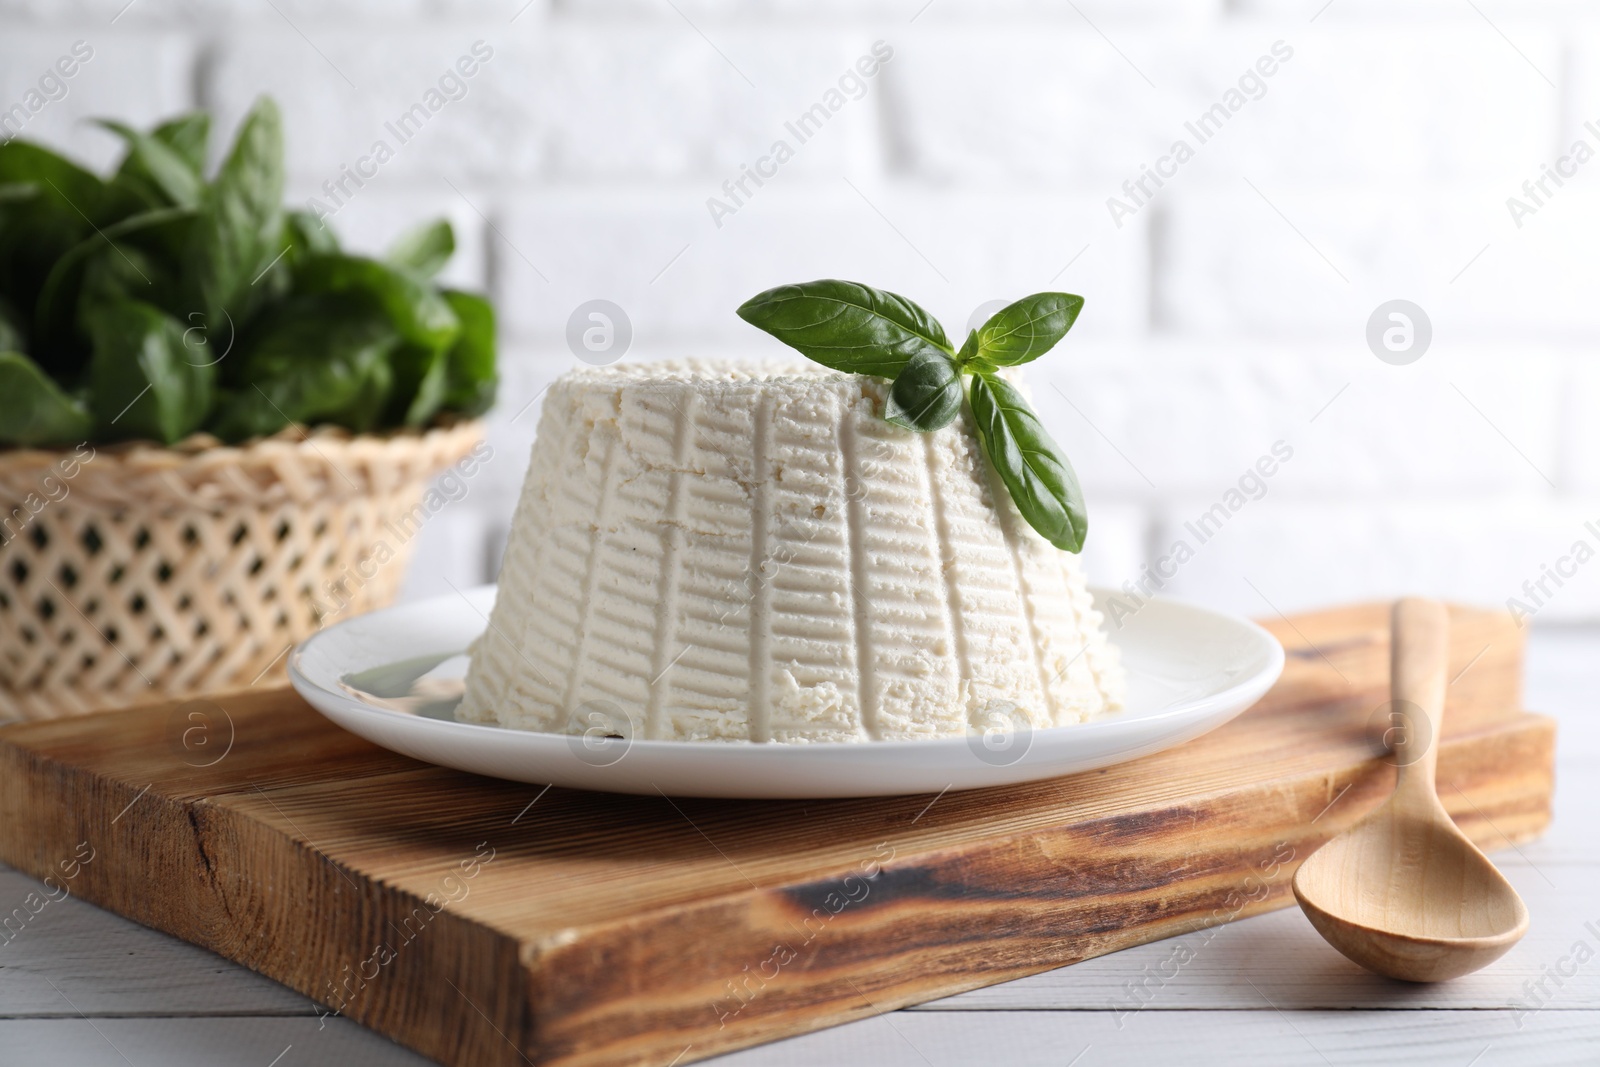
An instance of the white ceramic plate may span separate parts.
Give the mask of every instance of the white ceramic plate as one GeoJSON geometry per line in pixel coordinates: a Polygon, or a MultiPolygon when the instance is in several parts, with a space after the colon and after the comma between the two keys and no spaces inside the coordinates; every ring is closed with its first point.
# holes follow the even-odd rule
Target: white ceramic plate
{"type": "Polygon", "coordinates": [[[431,763],[514,781],[627,793],[748,798],[809,798],[892,795],[978,788],[1059,776],[1123,762],[1186,742],[1228,721],[1259,699],[1279,677],[1285,656],[1273,636],[1247,620],[1173,601],[1152,600],[1111,633],[1128,673],[1128,707],[1116,716],[1072,726],[931,740],[797,745],[639,740],[527,732],[453,721],[466,661],[463,650],[485,627],[496,589],[488,587],[382,610],[334,625],[301,643],[289,657],[289,675],[298,692],[335,723],[383,747],[431,763]]]}

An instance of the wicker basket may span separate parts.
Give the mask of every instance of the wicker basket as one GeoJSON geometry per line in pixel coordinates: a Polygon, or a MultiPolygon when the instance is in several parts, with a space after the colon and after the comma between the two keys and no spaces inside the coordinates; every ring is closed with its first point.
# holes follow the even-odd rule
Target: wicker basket
{"type": "Polygon", "coordinates": [[[286,650],[323,624],[390,602],[398,590],[415,531],[434,509],[424,494],[433,478],[466,456],[482,437],[480,423],[462,422],[425,431],[363,436],[328,427],[307,434],[295,429],[236,448],[199,435],[169,449],[139,443],[58,451],[0,451],[0,711],[0,718],[40,719],[241,687],[283,674],[286,650]]]}

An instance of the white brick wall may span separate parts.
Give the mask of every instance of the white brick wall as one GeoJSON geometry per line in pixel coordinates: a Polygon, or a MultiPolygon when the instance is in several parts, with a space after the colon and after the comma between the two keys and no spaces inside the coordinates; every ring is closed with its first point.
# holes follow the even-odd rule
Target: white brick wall
{"type": "Polygon", "coordinates": [[[1562,466],[1559,421],[1551,417],[1568,389],[1560,353],[1523,347],[1512,362],[1492,346],[1448,345],[1441,341],[1416,365],[1396,368],[1379,362],[1363,347],[1291,340],[1231,342],[1163,338],[1141,343],[1075,344],[1069,336],[1053,366],[1047,360],[1032,377],[1036,403],[1086,482],[1121,497],[1157,504],[1179,495],[1217,495],[1279,439],[1296,451],[1273,487],[1274,495],[1371,501],[1419,494],[1490,498],[1513,493],[1553,496],[1569,478],[1562,466]]]}
{"type": "Polygon", "coordinates": [[[197,41],[174,33],[77,21],[33,27],[20,25],[0,7],[4,28],[0,35],[0,112],[27,105],[30,91],[37,93],[35,101],[53,96],[20,126],[8,125],[8,131],[65,149],[87,164],[106,168],[120,156],[121,140],[83,120],[110,114],[134,124],[147,124],[192,104],[197,41]],[[57,61],[73,55],[74,44],[88,58],[57,69],[57,61]],[[59,79],[41,89],[41,80],[48,75],[59,79]],[[60,70],[76,68],[70,78],[59,78],[60,70]]]}
{"type": "MultiPolygon", "coordinates": [[[[212,106],[229,126],[259,92],[275,94],[289,118],[293,196],[303,200],[363,153],[477,39],[495,55],[334,219],[354,247],[377,251],[414,220],[442,212],[457,224],[461,250],[449,279],[493,291],[504,327],[504,389],[490,429],[495,457],[419,540],[412,596],[488,578],[525,464],[543,387],[570,364],[563,326],[578,303],[601,296],[625,307],[636,331],[630,358],[775,354],[780,349],[733,316],[736,304],[767,285],[821,275],[851,276],[913,295],[958,331],[980,303],[1054,286],[1089,298],[1081,325],[1033,376],[1038,406],[1076,464],[1091,499],[1090,567],[1106,585],[1133,579],[1280,440],[1295,453],[1167,585],[1167,592],[1255,613],[1416,589],[1502,606],[1600,520],[1600,255],[1600,158],[1590,161],[1517,226],[1505,204],[1582,137],[1599,154],[1600,14],[1575,1],[1143,0],[932,0],[405,0],[243,0],[225,7],[186,0],[0,0],[0,109],[12,106],[75,39],[91,42],[96,55],[25,130],[104,166],[116,143],[79,120],[102,113],[144,122],[187,106],[212,106]],[[894,57],[785,167],[718,227],[706,205],[879,39],[894,57]],[[1148,203],[1117,227],[1105,202],[1156,160],[1278,40],[1294,51],[1148,203]],[[1433,321],[1433,347],[1412,367],[1379,363],[1363,337],[1372,310],[1393,297],[1418,302],[1433,321]]],[[[1541,619],[1600,618],[1600,564],[1567,580],[1538,613],[1541,619]]]]}
{"type": "Polygon", "coordinates": [[[784,171],[717,227],[704,203],[715,183],[656,185],[621,196],[616,189],[523,192],[509,198],[495,260],[505,268],[504,321],[512,335],[559,344],[571,310],[585,300],[603,296],[627,308],[639,341],[674,345],[681,355],[706,342],[735,345],[752,354],[781,355],[789,351],[739,320],[733,310],[745,299],[768,286],[820,276],[854,277],[915,296],[955,331],[981,303],[999,297],[1056,285],[1086,289],[1095,277],[1108,282],[1093,297],[1095,312],[1081,320],[1084,337],[1139,333],[1147,322],[1147,244],[1130,224],[1119,237],[1095,240],[1093,197],[1013,193],[934,192],[879,180],[807,182],[784,171]]]}
{"type": "MultiPolygon", "coordinates": [[[[1594,618],[1600,611],[1600,584],[1593,559],[1560,589],[1550,585],[1541,605],[1524,593],[1523,582],[1540,578],[1543,566],[1553,565],[1581,538],[1593,551],[1600,548],[1600,538],[1584,525],[1600,518],[1600,510],[1530,497],[1506,497],[1488,501],[1441,499],[1389,499],[1362,503],[1274,500],[1269,497],[1242,508],[1208,543],[1188,534],[1195,556],[1180,568],[1164,593],[1251,614],[1269,616],[1276,610],[1288,613],[1328,603],[1390,596],[1399,590],[1503,607],[1512,596],[1525,600],[1540,622],[1594,618]]],[[[1159,509],[1155,542],[1162,555],[1215,500],[1176,501],[1159,509]]]]}

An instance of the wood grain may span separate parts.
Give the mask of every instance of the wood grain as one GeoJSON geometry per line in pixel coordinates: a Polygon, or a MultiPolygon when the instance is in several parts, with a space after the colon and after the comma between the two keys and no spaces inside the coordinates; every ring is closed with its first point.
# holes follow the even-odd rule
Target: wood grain
{"type": "MultiPolygon", "coordinates": [[[[1508,850],[1499,856],[1535,918],[1527,937],[1491,967],[1453,981],[1427,984],[1399,983],[1364,970],[1322,940],[1296,907],[1273,911],[1212,930],[1188,934],[907,1009],[911,1013],[988,1010],[1093,1011],[1146,1014],[1196,1010],[1271,1011],[1256,990],[1269,991],[1276,1009],[1311,1011],[1365,1010],[1399,1012],[1427,1009],[1549,1011],[1600,1010],[1600,973],[1591,957],[1586,965],[1573,966],[1600,943],[1587,924],[1596,923],[1596,872],[1592,869],[1531,867],[1516,864],[1516,853],[1508,850]],[[1549,976],[1557,968],[1574,973],[1557,986],[1549,976]]],[[[1555,827],[1563,827],[1573,808],[1559,803],[1555,827]]],[[[1542,849],[1543,841],[1519,846],[1531,854],[1542,849]]]]}
{"type": "MultiPolygon", "coordinates": [[[[174,734],[184,723],[167,708],[0,730],[0,858],[38,877],[56,871],[83,841],[95,849],[72,883],[74,895],[221,952],[447,1064],[618,1064],[682,1062],[981,986],[1288,903],[1287,882],[1296,860],[1373,806],[1392,787],[1393,769],[1375,755],[1367,724],[1387,692],[1387,609],[1377,604],[1272,623],[1291,653],[1283,682],[1235,723],[1169,754],[1051,782],[947,796],[802,803],[668,800],[540,790],[419,765],[337,730],[284,691],[219,699],[232,724],[232,748],[219,764],[196,768],[174,734]]],[[[1548,822],[1555,732],[1549,720],[1517,712],[1521,637],[1503,615],[1454,612],[1451,689],[1439,771],[1445,805],[1476,841],[1526,840],[1548,822]]]]}

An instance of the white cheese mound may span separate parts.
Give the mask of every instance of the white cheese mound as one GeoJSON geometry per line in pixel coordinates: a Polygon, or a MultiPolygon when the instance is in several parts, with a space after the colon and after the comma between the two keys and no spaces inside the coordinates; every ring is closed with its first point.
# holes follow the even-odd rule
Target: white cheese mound
{"type": "Polygon", "coordinates": [[[605,720],[626,736],[675,740],[859,741],[950,736],[993,725],[997,711],[1037,729],[1080,722],[1118,709],[1122,675],[1074,555],[1058,550],[1031,530],[986,461],[966,416],[936,433],[911,433],[881,419],[887,383],[815,365],[641,363],[569,373],[550,387],[503,564],[490,626],[474,646],[459,719],[533,731],[580,733],[605,720]]]}

